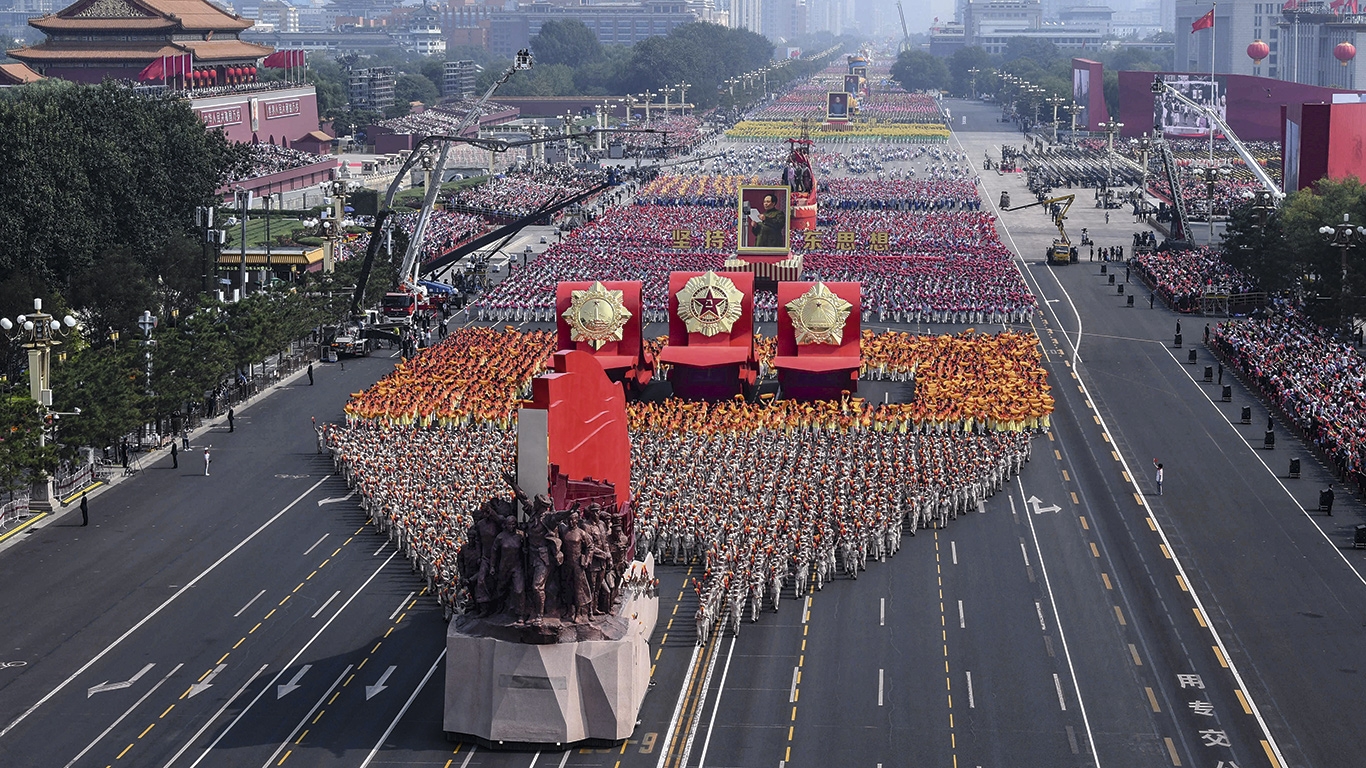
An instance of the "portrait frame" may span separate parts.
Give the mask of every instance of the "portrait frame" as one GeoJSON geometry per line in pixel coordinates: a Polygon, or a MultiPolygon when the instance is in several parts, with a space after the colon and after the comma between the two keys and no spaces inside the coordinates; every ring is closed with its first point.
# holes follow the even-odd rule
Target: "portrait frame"
{"type": "Polygon", "coordinates": [[[786,255],[790,253],[791,222],[790,200],[791,192],[789,187],[780,185],[742,185],[738,191],[737,218],[737,255],[786,255]],[[757,234],[754,230],[750,211],[764,211],[764,200],[769,194],[775,197],[774,208],[781,213],[782,226],[781,239],[782,246],[755,245],[757,234]]]}
{"type": "Polygon", "coordinates": [[[827,121],[848,121],[850,112],[851,94],[843,91],[827,93],[827,112],[826,117],[827,121]]]}

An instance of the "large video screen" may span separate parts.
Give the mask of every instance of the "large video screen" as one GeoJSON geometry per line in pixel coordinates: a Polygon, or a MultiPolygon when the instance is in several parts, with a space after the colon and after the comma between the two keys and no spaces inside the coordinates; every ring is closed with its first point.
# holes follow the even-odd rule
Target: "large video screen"
{"type": "MultiPolygon", "coordinates": [[[[1217,130],[1206,114],[1168,93],[1164,93],[1161,97],[1154,99],[1153,125],[1161,127],[1164,134],[1174,138],[1195,138],[1208,136],[1211,130],[1217,130]]],[[[1228,111],[1227,94],[1221,77],[1182,75],[1169,75],[1163,78],[1172,90],[1209,109],[1222,120],[1226,120],[1228,111]]]]}

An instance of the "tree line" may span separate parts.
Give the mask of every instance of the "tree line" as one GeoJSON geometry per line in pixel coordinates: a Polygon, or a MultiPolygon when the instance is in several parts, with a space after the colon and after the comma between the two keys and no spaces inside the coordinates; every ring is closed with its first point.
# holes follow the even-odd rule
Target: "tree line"
{"type": "Polygon", "coordinates": [[[0,156],[6,157],[6,179],[0,186],[0,317],[31,316],[35,297],[57,319],[70,314],[80,322],[53,351],[53,410],[81,414],[47,423],[29,395],[26,352],[19,327],[1,335],[0,429],[6,448],[0,451],[0,491],[15,488],[31,470],[50,470],[59,458],[73,456],[78,446],[106,447],[143,425],[177,417],[234,373],[282,350],[316,326],[342,318],[359,264],[344,262],[332,276],[307,276],[289,288],[263,291],[240,302],[226,305],[203,291],[205,271],[217,278],[194,223],[196,207],[218,204],[217,191],[246,168],[249,147],[227,141],[220,131],[209,131],[182,99],[143,94],[116,83],[88,86],[52,80],[0,91],[0,156]],[[146,340],[136,321],[145,310],[158,317],[159,325],[146,340]],[[45,428],[58,443],[39,450],[37,436],[45,428]],[[153,341],[149,380],[145,341],[153,341]]]}

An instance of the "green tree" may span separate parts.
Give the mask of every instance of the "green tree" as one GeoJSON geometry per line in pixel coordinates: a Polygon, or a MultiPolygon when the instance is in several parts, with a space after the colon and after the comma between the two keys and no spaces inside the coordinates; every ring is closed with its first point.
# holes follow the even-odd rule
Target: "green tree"
{"type": "Polygon", "coordinates": [[[911,91],[942,89],[949,85],[950,75],[949,70],[944,60],[925,51],[909,50],[900,53],[891,68],[891,77],[905,89],[911,91]]]}
{"type": "Polygon", "coordinates": [[[122,247],[138,252],[158,249],[189,226],[195,207],[209,201],[230,176],[244,166],[249,148],[229,143],[220,131],[208,131],[186,102],[170,96],[147,96],[115,83],[87,87],[59,81],[45,81],[0,93],[0,156],[7,158],[5,183],[0,185],[0,280],[15,272],[29,272],[55,285],[95,263],[99,257],[122,247]]]}
{"type": "Polygon", "coordinates": [[[93,446],[99,448],[114,446],[122,436],[139,428],[145,422],[146,382],[143,351],[136,338],[121,338],[120,344],[84,348],[53,368],[54,403],[63,411],[81,410],[79,415],[61,418],[57,438],[71,454],[78,446],[93,446]]]}
{"type": "Polygon", "coordinates": [[[1366,255],[1361,248],[1348,248],[1345,253],[1347,278],[1346,306],[1342,302],[1344,251],[1332,245],[1318,229],[1342,222],[1345,213],[1354,223],[1366,223],[1366,188],[1355,176],[1342,180],[1322,179],[1312,187],[1289,195],[1272,221],[1265,236],[1255,228],[1260,218],[1250,209],[1239,212],[1230,225],[1225,243],[1227,256],[1231,263],[1247,270],[1268,290],[1291,290],[1302,299],[1308,315],[1327,327],[1336,327],[1340,311],[1344,309],[1349,317],[1364,313],[1363,298],[1366,294],[1366,255]]]}
{"type": "Polygon", "coordinates": [[[440,99],[440,93],[436,83],[421,74],[413,74],[409,73],[400,75],[397,79],[395,85],[395,100],[406,107],[411,102],[417,101],[427,105],[435,104],[440,99]]]}
{"type": "Polygon", "coordinates": [[[574,67],[594,62],[602,58],[603,50],[595,33],[579,20],[552,20],[543,24],[538,34],[531,38],[530,45],[537,66],[562,64],[574,67]]]}
{"type": "Polygon", "coordinates": [[[13,491],[28,486],[37,475],[52,475],[56,468],[58,459],[55,445],[40,445],[43,426],[36,403],[30,398],[27,388],[18,385],[0,384],[0,490],[13,491]]]}
{"type": "Polygon", "coordinates": [[[973,89],[979,94],[994,91],[994,71],[992,65],[992,58],[988,52],[979,46],[959,48],[948,58],[947,65],[951,80],[950,90],[957,94],[970,95],[973,89]],[[969,72],[972,68],[977,70],[975,78],[969,72]]]}

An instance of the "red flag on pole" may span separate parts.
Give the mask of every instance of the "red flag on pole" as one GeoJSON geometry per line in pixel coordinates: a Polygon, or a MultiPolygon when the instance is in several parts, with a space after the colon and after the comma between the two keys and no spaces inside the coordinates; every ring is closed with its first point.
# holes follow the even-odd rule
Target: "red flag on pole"
{"type": "Polygon", "coordinates": [[[1192,33],[1200,30],[1214,27],[1215,24],[1214,9],[1212,9],[1192,23],[1192,33]]]}
{"type": "Polygon", "coordinates": [[[145,67],[138,75],[137,79],[141,82],[145,82],[159,80],[164,77],[165,69],[165,57],[158,57],[145,67]]]}
{"type": "Polygon", "coordinates": [[[265,57],[261,66],[265,68],[283,68],[289,66],[289,56],[293,51],[280,50],[272,53],[265,57]]]}

